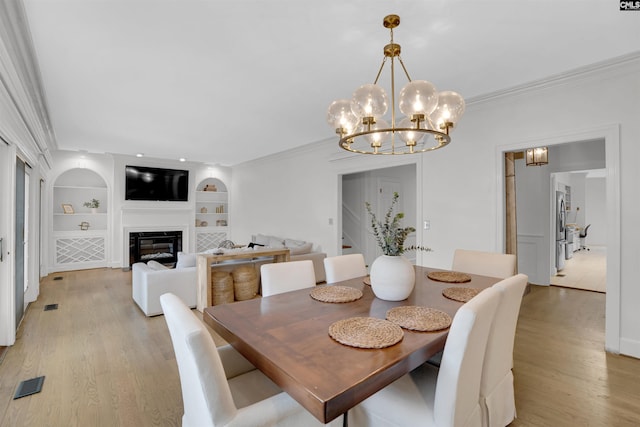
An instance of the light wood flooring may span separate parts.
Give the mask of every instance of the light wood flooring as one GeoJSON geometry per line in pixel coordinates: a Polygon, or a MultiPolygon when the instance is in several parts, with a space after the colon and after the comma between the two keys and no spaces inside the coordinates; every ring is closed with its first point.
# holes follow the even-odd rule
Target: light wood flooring
{"type": "MultiPolygon", "coordinates": [[[[47,426],[180,426],[182,404],[179,378],[170,339],[163,316],[146,318],[131,299],[130,272],[107,269],[52,274],[42,281],[40,299],[29,306],[15,345],[9,348],[0,366],[0,427],[47,426]],[[41,393],[15,400],[13,396],[19,382],[41,375],[46,376],[41,393]],[[45,304],[59,303],[59,310],[43,311],[45,304]]],[[[511,426],[561,427],[566,426],[640,426],[640,380],[640,360],[603,352],[605,295],[566,288],[533,286],[531,291],[524,299],[516,337],[514,368],[518,418],[511,426]]]]}
{"type": "Polygon", "coordinates": [[[550,283],[553,285],[593,291],[598,292],[606,292],[606,246],[589,246],[589,250],[584,249],[574,252],[572,258],[565,261],[565,267],[556,275],[551,277],[550,283]]]}

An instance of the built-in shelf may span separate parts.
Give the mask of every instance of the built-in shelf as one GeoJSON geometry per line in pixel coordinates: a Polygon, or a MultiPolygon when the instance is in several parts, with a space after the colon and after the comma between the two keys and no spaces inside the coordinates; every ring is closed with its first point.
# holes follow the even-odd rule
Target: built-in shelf
{"type": "Polygon", "coordinates": [[[221,180],[214,178],[208,178],[197,184],[196,195],[195,224],[196,250],[198,252],[217,247],[222,241],[227,239],[229,223],[229,196],[226,186],[221,180]],[[215,185],[216,191],[203,191],[208,185],[210,189],[215,185]]]}
{"type": "Polygon", "coordinates": [[[62,173],[56,180],[53,186],[52,227],[54,265],[57,271],[102,267],[106,266],[107,233],[109,216],[108,211],[108,189],[106,184],[100,176],[92,170],[84,168],[75,168],[62,173]],[[94,199],[98,200],[100,204],[95,213],[83,204],[94,199]],[[68,214],[65,209],[72,210],[68,214]]]}

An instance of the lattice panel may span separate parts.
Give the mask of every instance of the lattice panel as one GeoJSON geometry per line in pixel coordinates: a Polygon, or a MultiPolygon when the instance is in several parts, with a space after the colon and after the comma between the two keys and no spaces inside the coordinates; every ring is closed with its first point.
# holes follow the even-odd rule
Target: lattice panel
{"type": "Polygon", "coordinates": [[[105,238],[101,237],[89,237],[85,238],[61,238],[56,241],[56,260],[58,264],[64,264],[88,262],[98,262],[106,260],[105,242],[105,238]]]}
{"type": "Polygon", "coordinates": [[[221,242],[227,239],[227,232],[214,232],[210,233],[197,233],[197,245],[196,252],[203,252],[209,249],[217,248],[221,242]]]}

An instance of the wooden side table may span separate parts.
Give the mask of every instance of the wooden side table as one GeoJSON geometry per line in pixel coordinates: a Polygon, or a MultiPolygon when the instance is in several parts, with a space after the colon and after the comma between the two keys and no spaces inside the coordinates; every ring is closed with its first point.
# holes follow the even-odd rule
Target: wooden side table
{"type": "Polygon", "coordinates": [[[282,249],[253,249],[230,252],[218,255],[216,254],[198,254],[197,259],[197,303],[196,308],[201,312],[207,307],[212,305],[211,276],[212,269],[217,265],[223,265],[225,261],[236,260],[245,260],[250,261],[266,257],[272,257],[274,262],[286,262],[290,260],[290,252],[287,247],[282,249]]]}

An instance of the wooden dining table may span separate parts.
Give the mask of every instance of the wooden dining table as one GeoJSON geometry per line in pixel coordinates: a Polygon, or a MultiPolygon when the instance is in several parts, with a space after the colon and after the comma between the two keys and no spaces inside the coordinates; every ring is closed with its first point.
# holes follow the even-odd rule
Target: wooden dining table
{"type": "Polygon", "coordinates": [[[453,318],[462,303],[443,297],[442,290],[451,287],[465,287],[483,289],[496,283],[501,279],[470,274],[471,281],[464,283],[449,283],[432,280],[426,275],[435,269],[415,266],[416,282],[414,290],[407,300],[393,302],[377,299],[362,277],[323,286],[341,285],[360,289],[364,295],[356,301],[343,303],[326,303],[311,298],[309,288],[251,300],[207,307],[203,312],[204,321],[266,375],[323,423],[329,422],[394,381],[422,364],[444,348],[448,329],[435,332],[417,332],[403,329],[404,334],[401,341],[388,347],[379,349],[366,349],[340,344],[329,336],[328,329],[334,322],[353,317],[369,317],[385,319],[388,309],[403,306],[418,306],[434,308],[446,312],[453,318]]]}

